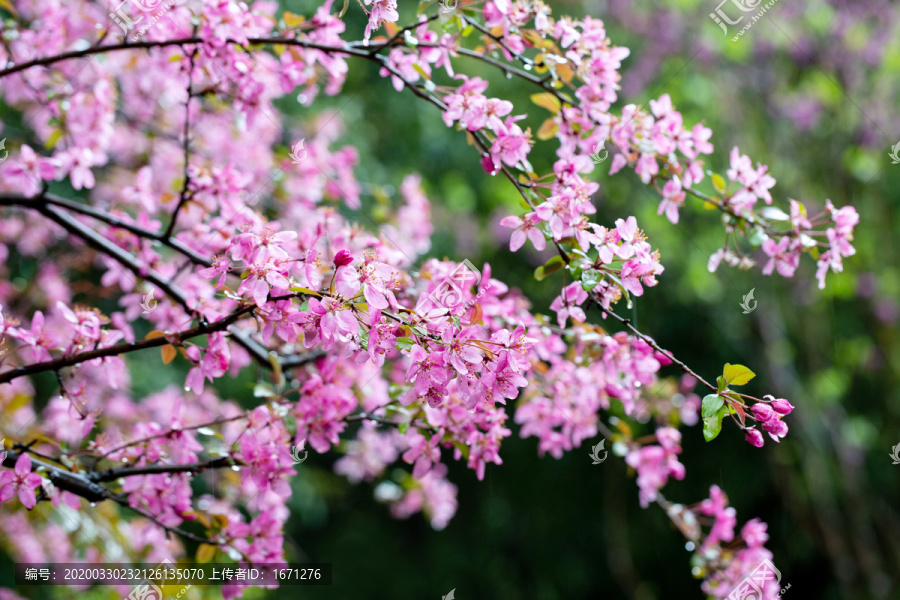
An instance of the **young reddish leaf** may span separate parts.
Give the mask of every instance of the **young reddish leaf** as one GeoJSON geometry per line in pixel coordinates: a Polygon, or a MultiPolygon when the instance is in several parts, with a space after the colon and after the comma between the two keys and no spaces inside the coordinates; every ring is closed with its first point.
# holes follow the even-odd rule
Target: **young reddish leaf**
{"type": "Polygon", "coordinates": [[[175,347],[169,344],[168,344],[161,347],[161,352],[162,360],[164,364],[169,364],[174,360],[177,355],[177,351],[175,347]]]}
{"type": "Polygon", "coordinates": [[[539,140],[548,140],[554,138],[559,129],[558,123],[552,118],[548,118],[541,125],[536,134],[539,140]]]}
{"type": "Polygon", "coordinates": [[[480,303],[476,303],[470,313],[469,318],[469,322],[471,326],[476,324],[483,325],[483,312],[480,303]]]}

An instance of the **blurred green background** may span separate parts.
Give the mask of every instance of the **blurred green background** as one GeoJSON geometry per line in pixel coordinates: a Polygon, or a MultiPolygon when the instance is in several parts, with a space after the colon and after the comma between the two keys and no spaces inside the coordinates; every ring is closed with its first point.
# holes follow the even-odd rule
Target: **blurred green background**
{"type": "MultiPolygon", "coordinates": [[[[598,2],[550,2],[555,14],[603,18],[613,43],[630,47],[617,109],[669,93],[689,124],[705,119],[717,148],[707,167],[722,172],[732,145],[768,167],[778,181],[772,195],[783,209],[793,197],[818,213],[827,197],[837,206],[853,204],[862,216],[854,243],[858,252],[821,292],[815,288],[814,265],[806,259],[793,280],[727,269],[709,275],[705,264],[724,239],[718,215],[689,200],[677,227],[655,214],[659,197],[626,172],[609,178],[607,162],[590,176],[602,184],[595,200],[599,224],[633,214],[661,254],[666,271],[628,317],[705,377],[715,377],[724,362],[741,362],[759,374],[746,391],[789,398],[797,408],[787,421],[792,431],[782,443],[752,449],[733,426],[707,445],[698,426],[684,429],[687,478],[663,489],[669,499],[690,504],[706,497],[711,484],[722,486],[737,510],[739,525],[757,516],[769,524],[769,548],[793,599],[900,599],[900,468],[887,456],[900,439],[898,307],[900,249],[894,244],[900,189],[900,169],[887,154],[900,139],[900,5],[888,2],[781,0],[736,43],[708,18],[715,0],[609,0],[598,2]],[[759,308],[744,316],[738,303],[753,288],[759,308]]],[[[516,427],[502,448],[503,466],[489,466],[483,483],[461,464],[451,464],[449,479],[459,486],[459,510],[445,531],[435,532],[421,515],[397,522],[373,499],[371,485],[351,485],[330,470],[337,455],[314,455],[298,469],[286,533],[289,560],[333,563],[333,586],[247,592],[246,599],[439,598],[455,588],[456,598],[529,599],[703,598],[681,536],[658,508],[640,509],[635,485],[619,458],[592,466],[587,445],[559,460],[538,457],[536,439],[519,439],[516,427]]],[[[362,161],[356,175],[367,185],[364,209],[374,215],[381,191],[390,195],[408,172],[422,173],[436,229],[431,256],[491,263],[495,277],[523,290],[543,312],[560,287],[560,275],[538,283],[531,272],[551,254],[508,253],[508,233],[496,224],[502,216],[521,212],[515,191],[505,180],[486,176],[462,134],[444,126],[437,109],[393,88],[367,63],[354,63],[344,94],[303,109],[290,97],[279,104],[297,126],[331,106],[346,125],[342,141],[357,147],[362,161]]],[[[488,94],[511,98],[534,132],[547,115],[527,98],[534,90],[474,62],[458,69],[492,81],[488,94]]],[[[555,142],[539,143],[530,157],[538,173],[549,171],[555,142]]],[[[347,15],[348,31],[363,31],[363,12],[352,2],[347,15]]],[[[153,391],[165,382],[136,372],[137,393],[153,391]]],[[[283,8],[310,15],[312,4],[288,0],[283,8]]],[[[70,592],[46,588],[27,592],[37,599],[70,592]]],[[[400,0],[401,23],[411,17],[416,4],[400,0]]]]}

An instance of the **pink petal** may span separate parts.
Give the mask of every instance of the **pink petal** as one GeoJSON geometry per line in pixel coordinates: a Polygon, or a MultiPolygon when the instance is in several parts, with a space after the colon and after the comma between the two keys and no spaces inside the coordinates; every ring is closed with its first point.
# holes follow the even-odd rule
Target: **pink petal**
{"type": "Polygon", "coordinates": [[[18,497],[23,506],[24,506],[28,509],[32,509],[36,505],[36,501],[35,497],[34,490],[24,486],[19,486],[17,492],[18,497]]]}
{"type": "Polygon", "coordinates": [[[32,463],[30,458],[31,457],[24,453],[19,456],[19,457],[15,465],[15,473],[21,477],[22,477],[30,473],[32,468],[32,463]]]}

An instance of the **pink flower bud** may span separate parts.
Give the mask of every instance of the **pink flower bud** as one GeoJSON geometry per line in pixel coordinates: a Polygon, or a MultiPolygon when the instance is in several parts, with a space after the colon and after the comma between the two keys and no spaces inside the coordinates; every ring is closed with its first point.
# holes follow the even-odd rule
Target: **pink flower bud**
{"type": "Polygon", "coordinates": [[[488,174],[492,176],[496,175],[499,169],[495,164],[493,159],[490,154],[486,154],[482,156],[481,165],[484,171],[488,174]]]}
{"type": "Polygon", "coordinates": [[[762,403],[757,403],[752,406],[751,411],[756,419],[761,422],[767,422],[777,417],[777,416],[770,405],[762,403]]]}
{"type": "Polygon", "coordinates": [[[761,432],[755,428],[749,428],[745,430],[745,437],[746,441],[755,447],[763,447],[764,443],[764,438],[761,432]]]}
{"type": "Polygon", "coordinates": [[[788,431],[788,426],[781,419],[773,419],[763,423],[762,426],[771,436],[776,442],[780,438],[785,437],[788,431]]]}
{"type": "Polygon", "coordinates": [[[352,263],[354,259],[350,255],[349,251],[345,250],[340,250],[336,255],[334,261],[334,265],[337,267],[348,265],[352,263]]]}
{"type": "Polygon", "coordinates": [[[776,412],[782,415],[786,415],[791,413],[794,408],[794,406],[790,404],[790,402],[785,399],[775,399],[771,404],[772,409],[776,412]]]}

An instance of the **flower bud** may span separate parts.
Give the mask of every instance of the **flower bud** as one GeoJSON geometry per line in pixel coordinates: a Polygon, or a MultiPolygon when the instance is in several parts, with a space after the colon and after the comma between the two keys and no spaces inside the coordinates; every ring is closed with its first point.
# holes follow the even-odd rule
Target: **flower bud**
{"type": "Polygon", "coordinates": [[[336,255],[334,261],[335,267],[339,267],[344,266],[351,264],[354,260],[348,251],[345,249],[339,251],[336,255]]]}
{"type": "Polygon", "coordinates": [[[749,428],[744,431],[746,441],[755,447],[763,447],[764,443],[764,438],[761,432],[755,428],[749,428]]]}
{"type": "Polygon", "coordinates": [[[771,404],[772,409],[776,412],[782,415],[786,415],[791,413],[794,408],[794,406],[790,404],[790,402],[785,399],[775,399],[771,404]]]}
{"type": "Polygon", "coordinates": [[[772,439],[785,437],[788,431],[788,426],[781,419],[773,419],[763,423],[762,426],[774,438],[772,439]]]}
{"type": "Polygon", "coordinates": [[[757,403],[752,406],[751,411],[756,419],[761,422],[766,422],[778,417],[772,408],[772,407],[767,404],[761,403],[757,403]]]}

